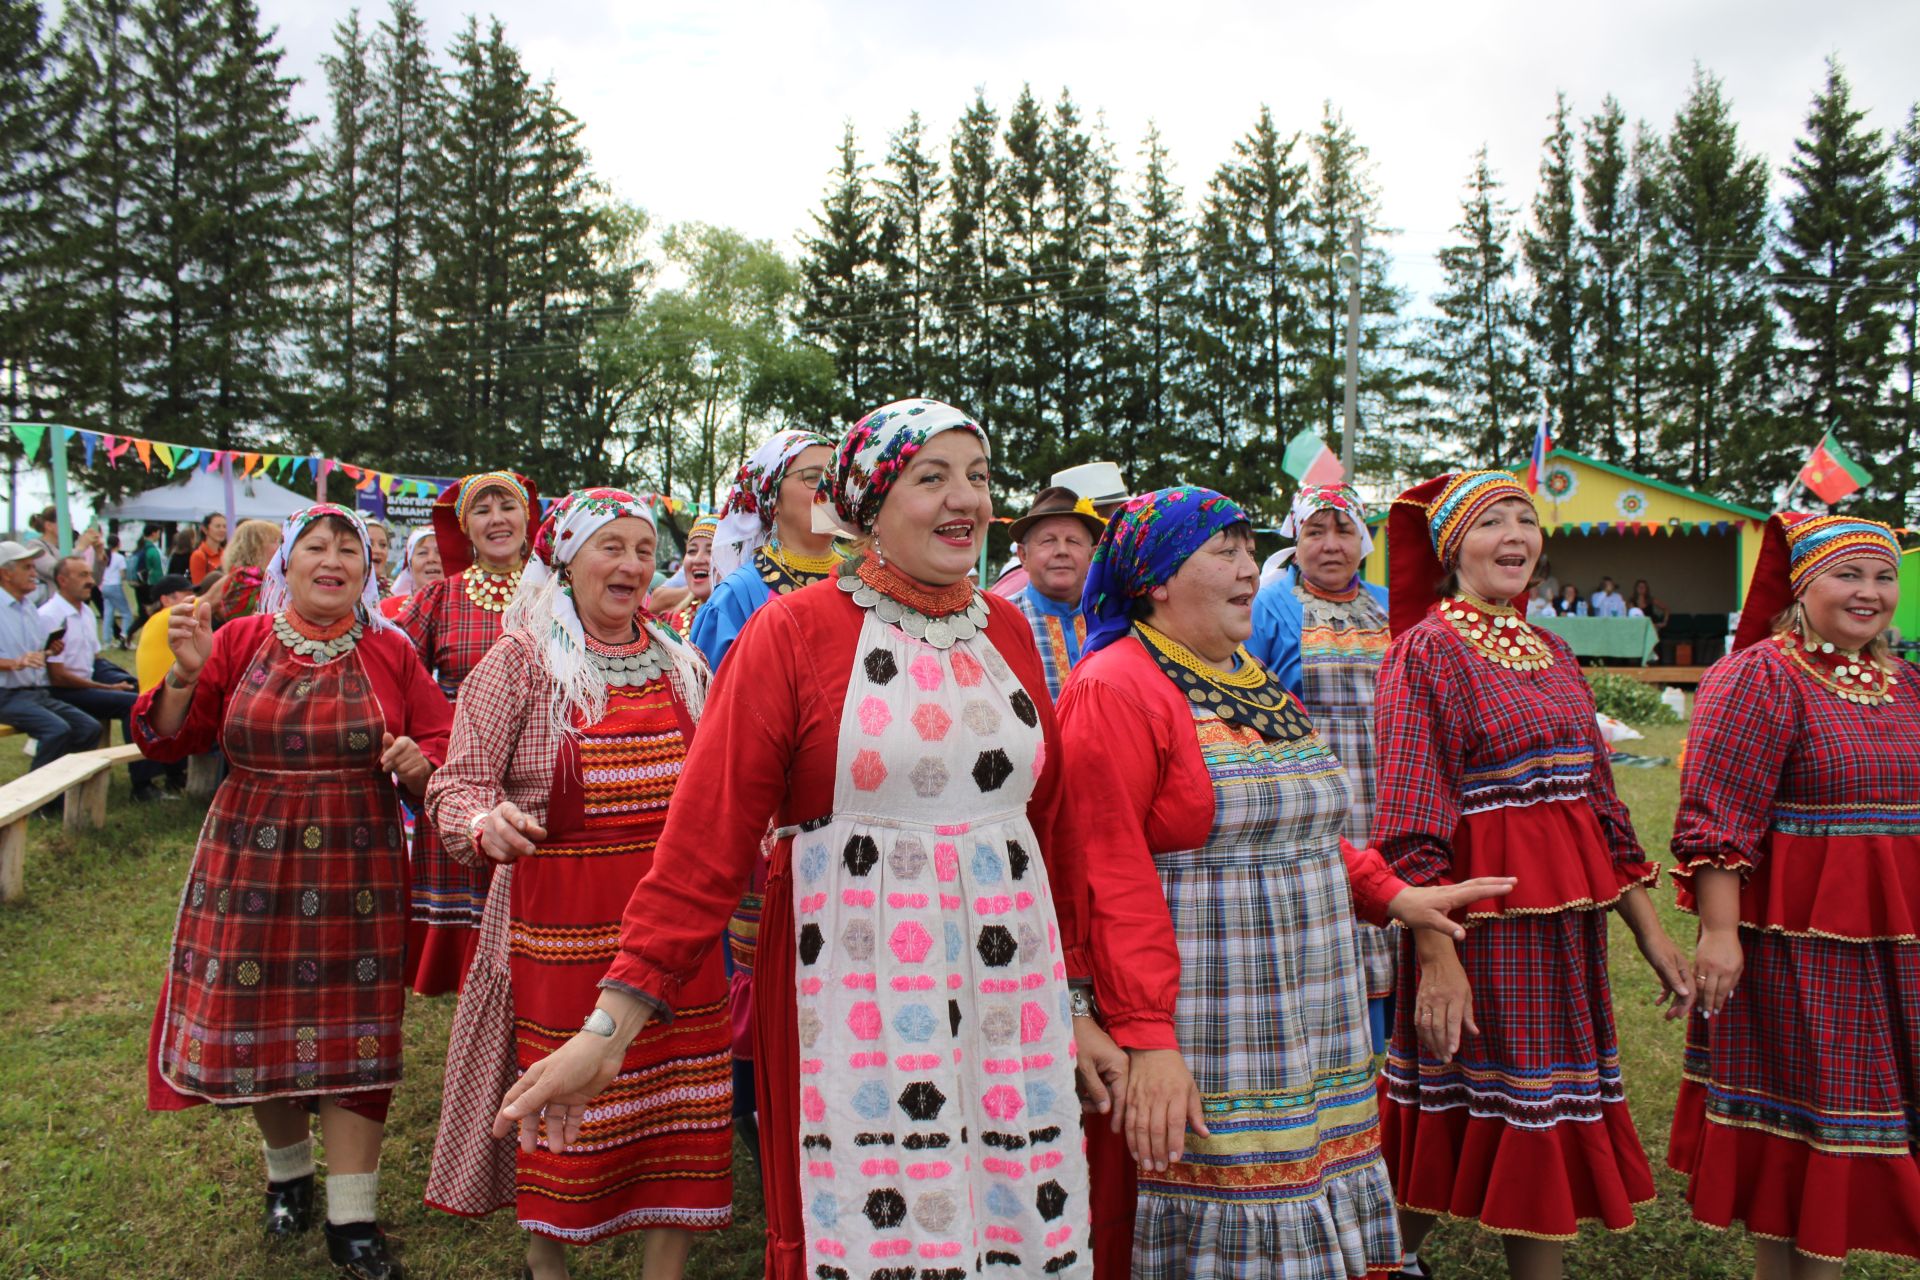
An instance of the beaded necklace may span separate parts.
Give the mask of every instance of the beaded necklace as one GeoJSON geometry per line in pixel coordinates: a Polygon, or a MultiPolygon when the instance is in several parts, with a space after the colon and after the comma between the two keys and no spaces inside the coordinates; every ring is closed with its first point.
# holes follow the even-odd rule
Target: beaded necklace
{"type": "Polygon", "coordinates": [[[276,637],[289,651],[318,665],[325,665],[351,651],[361,638],[363,627],[357,616],[350,615],[324,627],[309,622],[289,608],[274,616],[273,629],[276,637]]]}
{"type": "Polygon", "coordinates": [[[600,673],[609,686],[621,688],[642,687],[660,676],[668,666],[669,660],[662,645],[654,644],[651,637],[643,628],[640,636],[634,641],[619,646],[607,645],[590,636],[586,637],[586,653],[589,661],[600,673]]]}
{"type": "Polygon", "coordinates": [[[1280,742],[1301,740],[1312,732],[1312,724],[1296,699],[1242,646],[1237,649],[1238,667],[1232,672],[1219,671],[1183,645],[1142,622],[1133,623],[1159,667],[1186,696],[1192,704],[1222,720],[1254,729],[1264,740],[1280,742]]]}
{"type": "Polygon", "coordinates": [[[1898,676],[1876,660],[1858,652],[1838,648],[1830,642],[1823,641],[1809,631],[1802,637],[1786,631],[1774,637],[1787,660],[1818,685],[1842,700],[1861,706],[1884,706],[1894,702],[1898,676]]]}
{"type": "Polygon", "coordinates": [[[927,588],[891,566],[881,565],[869,556],[843,567],[836,581],[838,589],[851,595],[856,605],[871,610],[884,622],[898,626],[906,635],[945,650],[958,641],[974,639],[987,625],[990,615],[985,602],[966,579],[944,588],[927,588]]]}
{"type": "Polygon", "coordinates": [[[1302,574],[1299,580],[1302,587],[1308,592],[1319,599],[1333,603],[1345,603],[1354,600],[1360,592],[1361,588],[1357,582],[1340,591],[1326,591],[1316,586],[1302,574]]]}
{"type": "Polygon", "coordinates": [[[1552,651],[1541,637],[1514,608],[1485,601],[1463,591],[1442,603],[1441,612],[1473,653],[1498,666],[1517,671],[1542,670],[1555,664],[1552,651]]]}
{"type": "Polygon", "coordinates": [[[465,592],[471,601],[486,612],[503,613],[516,593],[522,574],[522,568],[518,567],[504,574],[476,565],[469,566],[462,576],[465,592]]]}
{"type": "Polygon", "coordinates": [[[819,556],[808,556],[795,553],[774,544],[769,544],[756,551],[756,565],[764,582],[776,594],[786,594],[826,578],[841,564],[840,558],[831,551],[819,556]]]}

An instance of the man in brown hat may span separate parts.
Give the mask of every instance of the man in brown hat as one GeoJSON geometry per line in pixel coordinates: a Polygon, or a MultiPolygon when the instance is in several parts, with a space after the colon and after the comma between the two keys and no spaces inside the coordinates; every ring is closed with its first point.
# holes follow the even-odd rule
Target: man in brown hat
{"type": "Polygon", "coordinates": [[[1081,594],[1095,544],[1105,524],[1093,511],[1092,504],[1064,486],[1043,489],[1026,515],[1013,522],[1009,530],[1028,578],[1027,585],[1011,597],[1033,628],[1052,696],[1056,699],[1069,671],[1081,656],[1086,624],[1080,613],[1081,594]]]}

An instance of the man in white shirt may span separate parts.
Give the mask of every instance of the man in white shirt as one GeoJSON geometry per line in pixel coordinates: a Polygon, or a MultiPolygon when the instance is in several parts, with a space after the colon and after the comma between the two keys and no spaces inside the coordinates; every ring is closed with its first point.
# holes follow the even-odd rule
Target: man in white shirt
{"type": "MultiPolygon", "coordinates": [[[[64,632],[63,651],[48,658],[47,673],[54,697],[101,722],[120,720],[127,742],[133,741],[129,716],[138,694],[134,676],[98,656],[100,645],[97,619],[88,601],[93,585],[93,574],[87,559],[72,555],[57,562],[54,579],[55,593],[38,611],[50,634],[64,632]]],[[[161,795],[152,784],[165,767],[143,759],[128,764],[135,799],[144,801],[161,795]]]]}
{"type": "Polygon", "coordinates": [[[33,739],[38,746],[31,768],[40,768],[73,751],[89,749],[99,740],[101,723],[78,708],[55,698],[49,687],[48,652],[59,653],[60,639],[52,636],[31,599],[39,584],[34,568],[35,552],[15,541],[0,541],[0,721],[33,739]]]}
{"type": "Polygon", "coordinates": [[[1598,589],[1593,594],[1590,601],[1592,615],[1596,617],[1621,618],[1626,617],[1626,605],[1624,597],[1619,591],[1616,582],[1609,576],[1603,576],[1598,589]]]}

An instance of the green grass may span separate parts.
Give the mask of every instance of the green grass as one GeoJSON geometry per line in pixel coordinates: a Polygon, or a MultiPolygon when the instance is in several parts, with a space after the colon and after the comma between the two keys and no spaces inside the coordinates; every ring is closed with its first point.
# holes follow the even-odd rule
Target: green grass
{"type": "MultiPolygon", "coordinates": [[[[282,1252],[266,1249],[256,1228],[263,1175],[256,1132],[247,1117],[205,1109],[153,1115],[144,1110],[144,1049],[174,914],[201,814],[196,804],[134,807],[122,774],[115,782],[107,828],[70,839],[57,823],[35,822],[30,839],[26,900],[0,912],[0,1155],[0,1277],[330,1277],[318,1233],[282,1252]]],[[[1714,1233],[1690,1223],[1678,1178],[1664,1171],[1665,1139],[1680,1066],[1681,1032],[1651,1008],[1652,988],[1630,938],[1616,927],[1613,952],[1617,1011],[1630,1104],[1659,1181],[1660,1200],[1643,1211],[1638,1230],[1618,1236],[1591,1230],[1568,1250],[1569,1275],[1583,1279],[1750,1276],[1752,1259],[1741,1235],[1714,1233]]],[[[396,1096],[383,1158],[382,1215],[416,1278],[518,1276],[523,1243],[508,1214],[473,1223],[426,1210],[421,1201],[439,1102],[438,1070],[451,1021],[451,1000],[413,1000],[408,1010],[405,1080],[396,1096]]],[[[741,1280],[761,1274],[762,1240],[757,1189],[742,1179],[736,1189],[737,1226],[697,1244],[692,1271],[697,1280],[741,1280]]],[[[1498,1241],[1464,1224],[1437,1227],[1425,1253],[1449,1278],[1504,1276],[1498,1241]]],[[[1619,783],[1649,847],[1662,855],[1675,801],[1675,770],[1621,770],[1619,783]]],[[[640,1239],[630,1236],[573,1255],[578,1278],[638,1276],[640,1239]]],[[[1875,1260],[1847,1273],[1876,1280],[1917,1274],[1912,1266],[1875,1260]]],[[[1654,729],[1638,747],[1649,754],[1674,755],[1682,730],[1654,729]]],[[[0,739],[0,782],[24,770],[16,739],[0,739]]],[[[1669,909],[1669,929],[1690,947],[1691,925],[1669,909]]]]}

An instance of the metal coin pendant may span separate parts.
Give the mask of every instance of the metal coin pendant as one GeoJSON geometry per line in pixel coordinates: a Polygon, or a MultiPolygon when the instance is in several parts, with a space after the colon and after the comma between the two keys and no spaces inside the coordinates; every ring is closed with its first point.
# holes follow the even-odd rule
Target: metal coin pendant
{"type": "Polygon", "coordinates": [[[926,621],[924,629],[924,638],[928,644],[941,649],[949,648],[956,640],[955,633],[946,619],[937,618],[926,621]]]}

